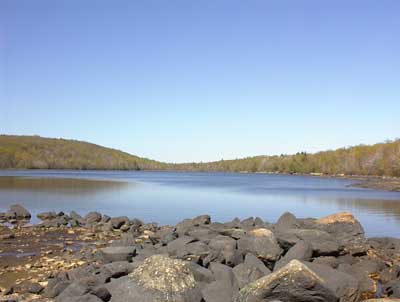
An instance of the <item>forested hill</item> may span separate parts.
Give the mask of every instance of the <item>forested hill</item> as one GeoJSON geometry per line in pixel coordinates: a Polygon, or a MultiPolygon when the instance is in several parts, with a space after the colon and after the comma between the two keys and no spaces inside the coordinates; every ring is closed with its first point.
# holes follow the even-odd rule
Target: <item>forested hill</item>
{"type": "Polygon", "coordinates": [[[85,142],[72,140],[45,138],[37,136],[18,136],[0,135],[0,169],[11,168],[29,169],[33,168],[48,169],[79,169],[130,170],[167,170],[208,171],[253,172],[316,174],[336,175],[340,174],[349,175],[362,175],[395,176],[400,177],[400,140],[390,141],[373,145],[361,145],[329,151],[325,151],[312,154],[302,152],[294,155],[264,156],[259,156],[233,160],[223,160],[215,162],[203,163],[170,164],[142,158],[120,151],[85,142]]]}
{"type": "Polygon", "coordinates": [[[39,169],[80,169],[129,170],[152,169],[166,169],[165,164],[155,161],[131,155],[121,151],[104,147],[90,143],[73,140],[46,138],[35,136],[20,136],[0,135],[0,168],[39,169]]]}
{"type": "Polygon", "coordinates": [[[361,145],[329,151],[325,151],[312,154],[302,152],[294,155],[266,156],[259,156],[233,160],[223,160],[215,162],[205,163],[195,163],[178,165],[174,168],[185,170],[252,172],[288,173],[337,175],[341,174],[348,175],[362,175],[393,176],[400,177],[400,139],[372,145],[361,145]]]}

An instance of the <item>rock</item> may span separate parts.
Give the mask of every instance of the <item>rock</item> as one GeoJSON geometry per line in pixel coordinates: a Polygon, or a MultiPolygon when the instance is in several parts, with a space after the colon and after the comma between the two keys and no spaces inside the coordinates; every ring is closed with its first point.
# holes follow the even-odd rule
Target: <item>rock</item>
{"type": "Polygon", "coordinates": [[[101,221],[102,217],[102,215],[100,213],[96,212],[89,212],[84,218],[85,222],[88,224],[92,225],[101,221]]]}
{"type": "Polygon", "coordinates": [[[317,227],[321,229],[334,236],[338,243],[342,246],[344,250],[354,255],[359,255],[366,254],[368,247],[364,234],[364,231],[360,223],[355,218],[351,213],[347,212],[343,212],[331,215],[319,219],[315,221],[317,227]]]}
{"type": "Polygon", "coordinates": [[[129,225],[129,218],[125,216],[120,216],[122,217],[115,217],[110,219],[111,227],[112,225],[113,229],[119,229],[125,224],[129,225]]]}
{"type": "Polygon", "coordinates": [[[182,236],[168,243],[167,247],[168,251],[169,254],[174,256],[175,255],[180,251],[182,251],[186,248],[185,247],[187,244],[195,241],[195,239],[189,236],[182,236]]]}
{"type": "Polygon", "coordinates": [[[70,215],[71,220],[72,219],[83,221],[84,219],[83,217],[76,212],[75,211],[71,211],[69,217],[70,215]]]}
{"type": "Polygon", "coordinates": [[[14,220],[18,219],[17,218],[17,216],[16,212],[12,211],[13,210],[8,210],[4,215],[5,219],[9,221],[14,220]]]}
{"type": "Polygon", "coordinates": [[[109,263],[105,265],[104,264],[104,269],[108,270],[111,277],[112,278],[119,278],[123,276],[125,276],[132,272],[135,268],[133,264],[127,261],[118,261],[116,262],[109,263]]]}
{"type": "Polygon", "coordinates": [[[192,230],[189,230],[188,233],[189,236],[194,238],[194,239],[208,243],[210,240],[218,234],[216,231],[209,228],[201,227],[199,227],[192,230]]]}
{"type": "Polygon", "coordinates": [[[113,241],[111,244],[111,246],[131,246],[135,245],[135,238],[133,234],[131,233],[127,233],[122,235],[121,239],[113,241]]]}
{"type": "MultiPolygon", "coordinates": [[[[102,302],[102,300],[98,297],[90,293],[89,293],[82,296],[72,297],[66,297],[64,299],[63,297],[62,302],[102,302]]],[[[61,301],[61,300],[56,300],[61,302],[61,301]]]]}
{"type": "Polygon", "coordinates": [[[382,270],[382,271],[380,274],[380,279],[383,284],[385,284],[400,277],[400,266],[398,265],[393,265],[392,267],[388,267],[382,270]]]}
{"type": "Polygon", "coordinates": [[[310,243],[313,248],[313,255],[317,257],[320,256],[338,256],[342,249],[335,237],[325,231],[316,229],[291,229],[284,232],[277,232],[277,237],[280,244],[283,248],[288,249],[299,241],[302,240],[306,242],[310,243]]]}
{"type": "Polygon", "coordinates": [[[49,283],[44,292],[44,296],[48,298],[54,298],[61,294],[71,283],[70,281],[62,280],[52,279],[49,283]]]}
{"type": "Polygon", "coordinates": [[[196,282],[201,283],[211,283],[209,282],[215,281],[215,278],[210,270],[203,267],[196,263],[192,262],[190,262],[189,265],[190,271],[192,272],[196,282]]]}
{"type": "Polygon", "coordinates": [[[186,244],[182,250],[178,250],[176,256],[179,258],[184,258],[189,255],[192,255],[197,257],[202,260],[203,259],[209,254],[210,250],[209,246],[203,242],[199,241],[195,242],[193,242],[186,244]]]}
{"type": "Polygon", "coordinates": [[[102,258],[105,263],[121,261],[132,261],[132,258],[135,256],[136,252],[136,247],[134,246],[125,246],[121,247],[109,247],[103,248],[100,250],[100,254],[102,258]]]}
{"type": "Polygon", "coordinates": [[[400,298],[400,278],[398,278],[398,279],[390,281],[384,286],[384,290],[385,294],[392,298],[400,298]]]}
{"type": "Polygon", "coordinates": [[[104,302],[108,302],[111,298],[111,295],[107,288],[103,287],[99,287],[91,291],[91,294],[94,295],[100,299],[104,302]]]}
{"type": "Polygon", "coordinates": [[[278,244],[276,239],[273,233],[266,229],[257,229],[250,233],[251,236],[242,237],[237,241],[238,249],[244,254],[248,253],[252,253],[259,258],[265,262],[274,262],[278,259],[282,252],[282,250],[278,244]]]}
{"type": "Polygon", "coordinates": [[[300,240],[291,248],[289,250],[285,255],[283,258],[282,258],[277,262],[276,263],[274,267],[274,271],[278,270],[279,269],[287,264],[292,260],[296,259],[297,260],[308,261],[312,258],[313,248],[311,244],[307,242],[300,240]]]}
{"type": "Polygon", "coordinates": [[[247,229],[251,228],[255,226],[255,222],[254,217],[249,217],[245,219],[240,222],[241,226],[245,229],[247,229]]]}
{"type": "Polygon", "coordinates": [[[232,301],[233,297],[237,294],[238,290],[239,290],[237,281],[232,269],[228,266],[218,263],[211,263],[210,268],[216,281],[206,285],[202,291],[203,297],[206,302],[217,302],[232,301]]]}
{"type": "Polygon", "coordinates": [[[371,247],[380,252],[378,253],[388,258],[396,258],[400,257],[400,239],[396,238],[388,237],[384,237],[380,238],[369,238],[367,242],[371,247]]]}
{"type": "Polygon", "coordinates": [[[216,281],[222,281],[230,285],[230,286],[237,287],[237,282],[233,272],[232,268],[226,265],[218,263],[211,263],[209,268],[213,275],[216,281]]]}
{"type": "Polygon", "coordinates": [[[25,219],[30,219],[31,217],[31,215],[29,211],[21,205],[19,204],[14,204],[10,206],[10,211],[14,212],[15,214],[16,219],[20,220],[25,219]]]}
{"type": "Polygon", "coordinates": [[[230,266],[234,266],[242,262],[242,256],[240,252],[236,248],[237,242],[232,238],[227,236],[219,235],[209,241],[208,247],[215,253],[206,259],[205,260],[205,264],[213,260],[216,260],[222,263],[226,264],[230,266]]]}
{"type": "Polygon", "coordinates": [[[330,302],[353,302],[358,301],[359,296],[358,283],[356,279],[348,275],[325,266],[317,265],[310,263],[303,263],[297,260],[292,261],[277,271],[253,282],[241,289],[235,301],[238,302],[244,302],[267,301],[276,299],[285,302],[298,302],[296,301],[319,302],[323,301],[330,302]]]}
{"type": "Polygon", "coordinates": [[[38,283],[33,283],[28,281],[24,281],[20,283],[19,284],[13,285],[13,292],[16,293],[27,293],[38,294],[43,291],[43,287],[38,283]]]}
{"type": "Polygon", "coordinates": [[[106,223],[108,223],[111,219],[111,217],[107,215],[103,215],[101,221],[101,222],[106,223]]]}
{"type": "Polygon", "coordinates": [[[83,217],[74,211],[71,211],[70,214],[70,219],[69,224],[70,222],[71,227],[77,227],[81,226],[85,224],[85,221],[83,217]]]}
{"type": "Polygon", "coordinates": [[[124,302],[128,301],[143,302],[170,302],[174,301],[185,302],[200,302],[202,298],[201,292],[196,283],[194,276],[190,270],[188,263],[184,261],[176,259],[172,259],[164,255],[155,255],[146,259],[143,264],[136,269],[129,275],[112,282],[107,286],[112,296],[110,302],[124,302]]]}
{"type": "Polygon", "coordinates": [[[37,214],[37,218],[38,218],[43,221],[55,219],[57,217],[57,213],[53,211],[51,212],[44,212],[37,214]]]}
{"type": "Polygon", "coordinates": [[[221,235],[229,236],[230,237],[236,240],[246,236],[247,234],[248,233],[244,230],[239,228],[229,228],[220,231],[221,235]]]}
{"type": "Polygon", "coordinates": [[[215,281],[209,284],[208,284],[202,289],[203,301],[208,302],[227,302],[232,301],[233,297],[236,295],[237,291],[236,291],[228,284],[221,281],[215,281]]]}
{"type": "Polygon", "coordinates": [[[243,288],[245,285],[271,273],[271,271],[264,265],[262,261],[261,261],[252,254],[247,254],[244,262],[238,265],[233,268],[233,272],[235,276],[238,283],[239,288],[243,288]]]}
{"type": "Polygon", "coordinates": [[[186,235],[188,234],[186,233],[194,227],[196,227],[210,224],[211,220],[210,216],[208,215],[202,215],[196,217],[192,219],[186,219],[182,221],[176,225],[176,231],[180,236],[182,235],[186,235]]]}
{"type": "Polygon", "coordinates": [[[321,257],[315,258],[312,262],[316,264],[325,265],[329,266],[333,268],[337,268],[338,266],[338,262],[337,258],[336,258],[332,256],[323,256],[321,257]]]}
{"type": "Polygon", "coordinates": [[[89,288],[86,286],[77,282],[74,282],[71,284],[62,291],[60,295],[59,294],[55,300],[57,302],[76,301],[72,299],[82,296],[89,292],[89,288]]]}
{"type": "Polygon", "coordinates": [[[294,229],[298,227],[298,223],[296,218],[292,213],[286,212],[280,217],[274,226],[277,231],[284,231],[290,229],[294,229]]]}

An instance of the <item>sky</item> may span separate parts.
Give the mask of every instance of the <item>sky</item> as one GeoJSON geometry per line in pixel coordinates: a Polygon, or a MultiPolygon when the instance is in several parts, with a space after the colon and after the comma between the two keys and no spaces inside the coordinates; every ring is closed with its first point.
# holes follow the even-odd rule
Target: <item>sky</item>
{"type": "Polygon", "coordinates": [[[266,154],[294,153],[300,151],[312,152],[363,143],[370,144],[400,137],[400,0],[338,0],[332,1],[310,0],[248,0],[157,1],[149,0],[110,1],[100,0],[0,0],[0,133],[77,139],[119,149],[140,156],[171,162],[208,161],[266,154]]]}

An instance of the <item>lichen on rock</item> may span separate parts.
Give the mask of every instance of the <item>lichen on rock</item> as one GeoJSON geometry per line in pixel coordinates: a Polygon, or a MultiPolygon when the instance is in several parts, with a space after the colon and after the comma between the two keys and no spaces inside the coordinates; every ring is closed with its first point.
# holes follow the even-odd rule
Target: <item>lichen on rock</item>
{"type": "Polygon", "coordinates": [[[172,259],[164,255],[155,255],[146,259],[143,264],[133,271],[129,276],[137,282],[141,286],[148,289],[155,290],[165,293],[182,293],[189,289],[194,288],[196,284],[194,277],[185,261],[177,259],[172,259]]]}

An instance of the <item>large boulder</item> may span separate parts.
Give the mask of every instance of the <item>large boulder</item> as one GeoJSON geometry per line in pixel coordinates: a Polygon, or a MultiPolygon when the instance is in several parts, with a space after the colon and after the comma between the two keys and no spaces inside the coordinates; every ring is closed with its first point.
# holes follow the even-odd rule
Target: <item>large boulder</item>
{"type": "Polygon", "coordinates": [[[234,266],[239,263],[243,261],[241,253],[236,249],[237,243],[233,238],[227,236],[219,235],[209,241],[208,245],[212,252],[208,256],[204,261],[205,264],[211,261],[217,261],[226,264],[230,266],[234,266]]]}
{"type": "Polygon", "coordinates": [[[296,218],[292,213],[286,212],[278,219],[278,220],[274,226],[275,229],[279,231],[284,231],[289,229],[293,229],[298,227],[298,223],[296,218]]]}
{"type": "Polygon", "coordinates": [[[84,218],[85,222],[90,225],[96,224],[102,220],[102,215],[100,213],[96,212],[89,212],[84,218]]]}
{"type": "Polygon", "coordinates": [[[106,263],[112,262],[123,261],[130,261],[133,259],[131,258],[135,256],[136,251],[136,247],[134,246],[111,246],[113,247],[108,247],[100,249],[100,256],[102,260],[106,263]]]}
{"type": "Polygon", "coordinates": [[[291,248],[289,250],[285,255],[285,256],[275,263],[274,269],[275,271],[281,268],[287,264],[292,260],[297,260],[308,261],[312,258],[313,249],[310,243],[300,240],[291,248]]]}
{"type": "Polygon", "coordinates": [[[288,249],[294,245],[301,240],[307,242],[311,244],[313,250],[314,256],[335,256],[339,255],[342,250],[341,246],[334,236],[323,230],[313,229],[290,229],[283,232],[277,232],[277,237],[280,244],[283,248],[288,249]]]}
{"type": "Polygon", "coordinates": [[[359,222],[351,213],[347,212],[341,212],[324,217],[316,220],[315,223],[318,228],[323,230],[335,237],[338,242],[343,248],[346,251],[354,255],[366,254],[368,247],[364,234],[364,230],[359,222]]]}
{"type": "Polygon", "coordinates": [[[233,297],[237,294],[239,289],[237,281],[232,269],[232,268],[226,265],[218,263],[211,263],[210,268],[216,281],[210,283],[205,286],[202,290],[203,297],[205,302],[219,302],[232,301],[233,297]]]}
{"type": "Polygon", "coordinates": [[[253,255],[251,253],[247,254],[243,263],[241,263],[233,268],[233,272],[235,276],[238,283],[239,288],[243,288],[245,285],[271,273],[271,271],[265,266],[263,262],[253,255]]]}
{"type": "Polygon", "coordinates": [[[269,263],[275,262],[283,252],[279,245],[274,235],[270,230],[263,228],[258,228],[260,229],[255,229],[249,232],[249,236],[244,237],[240,238],[237,242],[238,248],[243,254],[252,253],[264,262],[269,263]]]}
{"type": "Polygon", "coordinates": [[[107,287],[111,294],[111,302],[124,302],[128,301],[143,302],[200,302],[202,298],[201,292],[197,285],[193,274],[190,270],[189,264],[185,261],[177,259],[172,259],[164,255],[155,255],[146,259],[143,264],[138,267],[129,275],[107,284],[107,287]]]}
{"type": "Polygon", "coordinates": [[[208,215],[201,215],[191,219],[186,219],[180,222],[176,225],[176,232],[181,236],[186,234],[195,227],[197,227],[210,224],[211,220],[210,216],[208,215]]]}
{"type": "Polygon", "coordinates": [[[236,302],[249,302],[277,300],[284,302],[319,302],[323,301],[328,302],[353,302],[358,301],[359,297],[358,282],[355,278],[326,266],[309,263],[303,263],[297,260],[292,261],[277,271],[253,282],[241,289],[236,299],[236,302]]]}
{"type": "Polygon", "coordinates": [[[180,252],[185,250],[185,246],[190,243],[195,241],[195,239],[189,236],[183,236],[181,237],[180,237],[171,241],[167,244],[167,248],[168,252],[171,256],[175,256],[180,252]]]}
{"type": "Polygon", "coordinates": [[[125,224],[129,225],[130,222],[128,217],[124,216],[120,216],[122,217],[114,217],[109,220],[111,221],[109,221],[113,229],[119,229],[125,224]]]}

